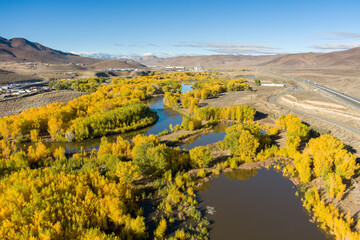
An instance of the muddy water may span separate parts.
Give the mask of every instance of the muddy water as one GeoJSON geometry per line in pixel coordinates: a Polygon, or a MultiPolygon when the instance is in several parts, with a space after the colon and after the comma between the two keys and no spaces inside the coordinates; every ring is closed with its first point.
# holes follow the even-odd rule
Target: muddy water
{"type": "Polygon", "coordinates": [[[189,150],[194,148],[195,147],[200,146],[204,146],[209,144],[218,142],[223,140],[225,136],[226,135],[225,130],[229,125],[226,123],[219,123],[218,125],[214,127],[214,132],[200,135],[196,138],[192,139],[190,142],[185,144],[180,147],[181,149],[185,149],[184,148],[189,150]]]}
{"type": "Polygon", "coordinates": [[[243,239],[250,240],[273,240],[310,240],[330,239],[325,233],[319,230],[315,224],[310,222],[310,217],[305,211],[299,197],[295,196],[296,189],[293,184],[280,173],[270,170],[260,169],[262,170],[238,170],[223,174],[204,185],[203,189],[198,194],[200,208],[205,212],[211,223],[210,230],[210,239],[219,240],[243,239]]]}

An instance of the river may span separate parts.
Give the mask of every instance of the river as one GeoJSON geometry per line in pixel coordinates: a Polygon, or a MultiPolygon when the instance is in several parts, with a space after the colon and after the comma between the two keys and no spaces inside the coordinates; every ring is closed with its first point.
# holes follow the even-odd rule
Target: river
{"type": "MultiPolygon", "coordinates": [[[[151,110],[155,111],[158,115],[158,121],[154,124],[148,127],[138,130],[127,133],[111,135],[106,137],[111,141],[115,141],[118,136],[122,136],[125,140],[131,140],[135,135],[140,134],[148,135],[153,134],[155,135],[165,130],[166,129],[170,130],[168,125],[172,124],[174,126],[177,124],[181,125],[183,116],[177,112],[171,109],[164,106],[163,101],[163,96],[158,96],[160,97],[155,97],[148,100],[146,102],[151,110]]],[[[65,148],[66,153],[72,153],[80,151],[81,149],[87,151],[87,150],[96,149],[100,146],[101,138],[93,138],[95,139],[90,139],[79,142],[53,142],[45,143],[47,147],[53,151],[60,146],[65,148]]],[[[181,92],[183,93],[191,90],[191,84],[182,84],[182,88],[181,92]]],[[[34,143],[24,143],[26,149],[30,145],[34,145],[34,143]]]]}
{"type": "Polygon", "coordinates": [[[222,174],[218,177],[206,183],[198,194],[199,206],[206,215],[211,223],[210,228],[210,239],[219,240],[225,239],[228,240],[236,239],[257,240],[263,239],[272,240],[303,240],[307,239],[316,240],[329,239],[329,237],[317,227],[315,223],[310,222],[311,218],[306,212],[302,205],[300,198],[295,196],[296,188],[291,181],[283,177],[281,173],[274,170],[259,169],[261,170],[236,170],[222,174]]]}
{"type": "MultiPolygon", "coordinates": [[[[290,181],[273,170],[238,170],[228,173],[223,173],[217,178],[205,184],[205,189],[198,193],[199,205],[205,213],[214,210],[212,214],[207,213],[208,218],[211,222],[210,239],[247,239],[272,239],[276,240],[303,239],[317,240],[322,239],[327,239],[325,233],[321,232],[314,223],[309,222],[310,218],[306,213],[299,198],[295,196],[296,189],[290,181]]],[[[119,134],[125,139],[129,140],[137,134],[158,134],[172,125],[181,124],[183,116],[177,112],[165,107],[163,103],[163,97],[155,97],[146,102],[152,110],[157,112],[159,119],[154,125],[131,133],[119,134]]],[[[220,141],[224,138],[226,125],[220,124],[213,133],[202,135],[190,142],[182,146],[182,148],[191,149],[197,146],[201,146],[220,141]]],[[[60,146],[65,147],[67,152],[75,152],[81,149],[86,150],[99,147],[100,138],[80,142],[64,143],[49,143],[48,147],[55,149],[60,146]]],[[[182,84],[182,92],[191,91],[191,85],[182,84]]],[[[110,141],[115,140],[119,135],[107,136],[110,141]]]]}

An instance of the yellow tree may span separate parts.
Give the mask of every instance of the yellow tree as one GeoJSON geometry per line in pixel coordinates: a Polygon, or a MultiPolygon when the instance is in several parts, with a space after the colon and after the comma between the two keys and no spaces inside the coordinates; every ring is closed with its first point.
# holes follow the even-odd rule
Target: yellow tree
{"type": "Polygon", "coordinates": [[[201,168],[207,167],[208,163],[211,161],[211,157],[210,148],[208,147],[201,146],[193,148],[189,151],[190,155],[190,163],[192,167],[201,168]]]}
{"type": "Polygon", "coordinates": [[[311,179],[311,168],[312,160],[309,154],[303,153],[305,154],[296,153],[294,159],[295,167],[299,175],[299,178],[301,182],[306,183],[310,181],[311,179]]]}
{"type": "Polygon", "coordinates": [[[259,142],[257,138],[253,135],[252,135],[250,131],[246,130],[242,130],[238,141],[239,141],[238,149],[240,154],[240,158],[244,160],[246,159],[250,160],[251,158],[255,156],[257,148],[258,148],[259,144],[259,142]]]}
{"type": "Polygon", "coordinates": [[[57,135],[62,132],[61,131],[62,125],[63,123],[61,119],[58,119],[54,117],[51,117],[48,122],[48,131],[53,140],[57,139],[57,135]]]}

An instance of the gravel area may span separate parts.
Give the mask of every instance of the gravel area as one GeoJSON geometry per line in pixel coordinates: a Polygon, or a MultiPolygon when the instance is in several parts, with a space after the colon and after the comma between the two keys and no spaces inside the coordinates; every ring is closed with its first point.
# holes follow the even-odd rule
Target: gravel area
{"type": "Polygon", "coordinates": [[[8,116],[10,115],[17,114],[26,109],[35,108],[56,102],[68,102],[73,99],[81,96],[87,94],[87,93],[75,91],[65,90],[63,91],[53,91],[49,92],[41,93],[35,95],[20,97],[9,99],[0,100],[0,117],[8,116]]]}

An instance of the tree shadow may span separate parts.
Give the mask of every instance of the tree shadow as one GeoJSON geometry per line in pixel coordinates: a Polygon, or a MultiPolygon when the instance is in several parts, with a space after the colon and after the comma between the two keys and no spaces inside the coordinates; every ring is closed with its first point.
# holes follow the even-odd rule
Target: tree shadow
{"type": "Polygon", "coordinates": [[[117,76],[115,73],[110,71],[110,72],[107,73],[112,76],[117,76]]]}
{"type": "Polygon", "coordinates": [[[268,117],[270,115],[262,112],[256,111],[254,118],[255,121],[264,119],[268,117]]]}
{"type": "Polygon", "coordinates": [[[110,76],[104,72],[99,72],[95,74],[97,78],[98,77],[106,77],[106,78],[110,76]]]}
{"type": "Polygon", "coordinates": [[[270,139],[272,143],[273,144],[274,144],[278,147],[280,147],[280,143],[279,145],[278,140],[280,140],[282,137],[278,135],[273,135],[269,137],[271,138],[270,139]]]}
{"type": "Polygon", "coordinates": [[[347,187],[344,194],[341,199],[342,200],[346,199],[349,196],[350,192],[354,190],[355,188],[355,187],[350,180],[344,180],[344,183],[347,187]]]}
{"type": "Polygon", "coordinates": [[[210,168],[215,166],[219,163],[221,163],[225,161],[230,157],[232,156],[229,155],[222,155],[224,156],[219,156],[213,159],[208,165],[209,168],[210,166],[210,168]]]}
{"type": "Polygon", "coordinates": [[[353,154],[356,154],[357,152],[357,150],[353,148],[353,147],[349,145],[345,145],[345,149],[349,152],[353,154]]]}

